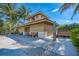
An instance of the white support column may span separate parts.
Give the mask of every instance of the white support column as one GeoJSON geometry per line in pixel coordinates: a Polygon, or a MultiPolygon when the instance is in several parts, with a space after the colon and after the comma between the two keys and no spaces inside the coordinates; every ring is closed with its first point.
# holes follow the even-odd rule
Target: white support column
{"type": "Polygon", "coordinates": [[[23,35],[26,35],[26,33],[27,32],[23,31],[23,35]]]}

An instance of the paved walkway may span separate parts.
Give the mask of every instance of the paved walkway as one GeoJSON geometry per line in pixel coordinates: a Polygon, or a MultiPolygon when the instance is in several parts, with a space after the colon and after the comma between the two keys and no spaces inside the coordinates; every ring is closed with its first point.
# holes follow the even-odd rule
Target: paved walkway
{"type": "Polygon", "coordinates": [[[57,38],[59,45],[59,49],[58,47],[57,52],[61,54],[61,55],[70,56],[75,56],[79,55],[79,52],[77,52],[75,47],[72,43],[69,38],[57,38]]]}
{"type": "Polygon", "coordinates": [[[0,46],[1,46],[0,49],[0,55],[4,56],[8,55],[6,56],[12,56],[10,55],[15,56],[13,55],[18,56],[20,55],[23,56],[25,55],[26,57],[26,55],[33,56],[31,55],[36,56],[34,55],[39,56],[43,56],[41,55],[45,56],[43,55],[47,56],[45,55],[49,56],[47,55],[51,56],[55,55],[56,56],[60,54],[55,53],[52,51],[47,51],[49,50],[45,48],[49,48],[47,46],[51,41],[52,40],[47,41],[40,39],[39,40],[37,39],[26,36],[14,35],[12,35],[7,37],[5,36],[0,36],[1,40],[0,43],[3,42],[0,46]],[[18,43],[19,46],[17,46],[18,43]],[[4,39],[3,40],[3,38],[4,38],[4,39]],[[47,45],[47,43],[48,43],[48,44],[47,45]]]}
{"type": "Polygon", "coordinates": [[[22,55],[20,56],[29,55],[29,56],[36,55],[40,55],[38,56],[45,55],[50,55],[48,56],[53,55],[55,56],[60,55],[69,55],[67,56],[71,55],[75,55],[73,56],[78,55],[75,48],[68,38],[58,38],[54,46],[54,42],[51,40],[46,39],[46,40],[32,38],[27,36],[17,35],[11,35],[7,37],[5,36],[0,36],[0,55],[5,55],[3,56],[7,55],[11,56],[10,55],[14,56],[15,54],[15,56],[22,55]]]}
{"type": "Polygon", "coordinates": [[[32,46],[28,46],[28,45],[25,46],[16,41],[9,37],[4,36],[0,36],[0,49],[4,49],[3,48],[7,49],[11,49],[24,48],[32,48],[32,46]]]}

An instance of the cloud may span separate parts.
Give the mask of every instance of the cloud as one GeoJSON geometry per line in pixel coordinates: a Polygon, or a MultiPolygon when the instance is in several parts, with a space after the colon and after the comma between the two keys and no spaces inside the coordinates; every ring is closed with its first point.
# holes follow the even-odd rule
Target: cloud
{"type": "Polygon", "coordinates": [[[79,24],[79,21],[76,22],[79,24]]]}
{"type": "Polygon", "coordinates": [[[68,23],[71,21],[67,20],[65,21],[68,23]]]}
{"type": "Polygon", "coordinates": [[[60,9],[58,8],[52,10],[53,13],[58,11],[60,9]]]}

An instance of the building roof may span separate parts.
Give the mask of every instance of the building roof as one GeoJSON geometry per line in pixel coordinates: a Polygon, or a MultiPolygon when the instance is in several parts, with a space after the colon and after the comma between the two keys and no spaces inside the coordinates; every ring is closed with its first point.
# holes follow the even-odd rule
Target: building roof
{"type": "Polygon", "coordinates": [[[42,21],[39,20],[37,21],[28,23],[24,25],[20,26],[21,27],[29,27],[31,25],[39,23],[48,23],[52,24],[54,23],[50,20],[40,20],[42,21]]]}
{"type": "Polygon", "coordinates": [[[55,23],[54,22],[48,19],[48,16],[41,12],[38,12],[33,15],[29,17],[28,18],[28,19],[35,16],[40,14],[46,17],[47,18],[42,19],[44,20],[39,20],[31,22],[28,22],[27,24],[20,26],[23,27],[29,27],[29,25],[36,24],[37,23],[41,23],[46,22],[51,24],[55,23]]]}
{"type": "Polygon", "coordinates": [[[29,16],[28,19],[31,18],[35,17],[37,15],[42,15],[46,17],[47,19],[48,17],[48,16],[44,14],[45,13],[38,11],[40,12],[38,12],[34,14],[29,16]]]}
{"type": "Polygon", "coordinates": [[[53,21],[45,19],[43,20],[39,20],[34,22],[30,22],[25,25],[30,25],[38,23],[46,22],[52,24],[53,24],[53,21]]]}

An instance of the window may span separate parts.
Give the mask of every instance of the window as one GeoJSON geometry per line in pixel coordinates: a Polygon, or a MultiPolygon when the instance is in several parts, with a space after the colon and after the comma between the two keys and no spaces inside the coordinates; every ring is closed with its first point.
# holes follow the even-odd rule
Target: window
{"type": "Polygon", "coordinates": [[[35,16],[35,20],[38,20],[38,16],[35,16]]]}

